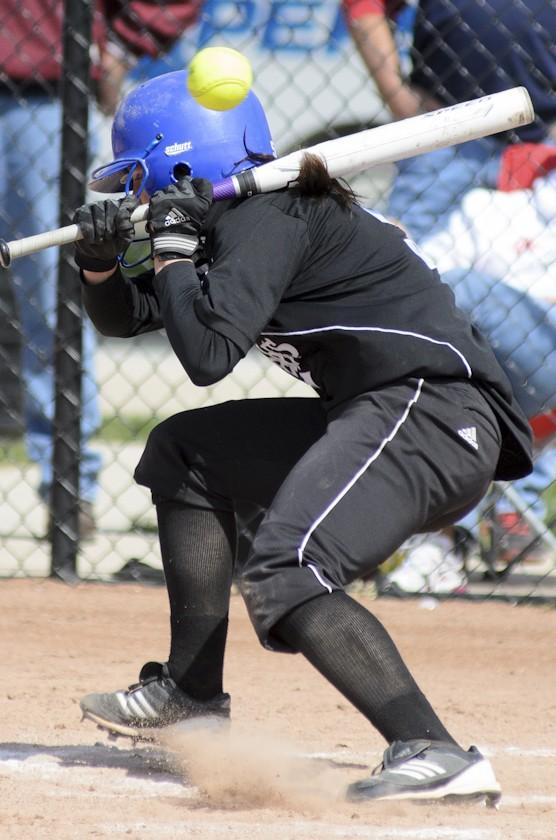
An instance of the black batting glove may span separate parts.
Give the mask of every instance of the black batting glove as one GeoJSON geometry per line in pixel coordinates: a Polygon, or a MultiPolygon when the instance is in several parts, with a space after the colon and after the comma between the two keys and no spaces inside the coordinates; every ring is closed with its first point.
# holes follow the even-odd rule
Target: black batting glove
{"type": "Polygon", "coordinates": [[[146,229],[151,236],[152,256],[164,259],[181,259],[191,257],[198,248],[200,233],[213,199],[212,183],[204,179],[183,178],[161,191],[155,192],[151,198],[146,229]]]}
{"type": "Polygon", "coordinates": [[[97,272],[110,271],[116,264],[117,258],[126,248],[133,239],[135,232],[130,216],[139,203],[135,196],[128,196],[119,202],[112,199],[81,206],[74,214],[73,223],[78,225],[84,237],[75,243],[75,262],[81,269],[97,272]]]}

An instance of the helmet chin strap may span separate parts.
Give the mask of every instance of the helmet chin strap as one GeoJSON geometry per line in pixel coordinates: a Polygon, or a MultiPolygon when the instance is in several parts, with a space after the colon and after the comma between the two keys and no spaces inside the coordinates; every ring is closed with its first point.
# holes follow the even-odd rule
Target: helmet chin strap
{"type": "Polygon", "coordinates": [[[149,241],[149,237],[146,237],[142,239],[135,240],[127,246],[126,250],[118,256],[118,261],[123,269],[129,269],[134,268],[141,264],[145,263],[152,258],[150,251],[143,256],[133,262],[127,262],[126,257],[127,252],[131,245],[135,244],[139,242],[145,242],[149,241]]]}
{"type": "Polygon", "coordinates": [[[142,156],[137,158],[134,166],[130,167],[125,183],[125,190],[126,196],[134,193],[136,197],[140,196],[144,189],[144,186],[149,174],[149,169],[147,161],[147,157],[159,144],[163,138],[163,134],[158,133],[152,141],[147,146],[142,156]],[[140,186],[135,192],[133,189],[133,178],[136,166],[141,166],[142,176],[140,186]]]}

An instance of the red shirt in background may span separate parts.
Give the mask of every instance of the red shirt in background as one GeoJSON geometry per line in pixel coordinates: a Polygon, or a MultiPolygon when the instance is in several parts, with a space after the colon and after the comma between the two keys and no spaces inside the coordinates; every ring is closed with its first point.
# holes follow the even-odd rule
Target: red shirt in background
{"type": "Polygon", "coordinates": [[[402,0],[343,0],[342,6],[348,20],[355,20],[363,16],[373,14],[382,16],[393,17],[406,3],[402,0]]]}
{"type": "MultiPolygon", "coordinates": [[[[0,81],[54,82],[61,78],[62,67],[62,28],[64,4],[50,0],[3,0],[0,13],[0,81]]],[[[196,21],[203,0],[164,3],[151,0],[96,0],[93,5],[93,43],[102,50],[110,39],[136,58],[145,55],[154,57],[168,50],[186,28],[196,21]]]]}

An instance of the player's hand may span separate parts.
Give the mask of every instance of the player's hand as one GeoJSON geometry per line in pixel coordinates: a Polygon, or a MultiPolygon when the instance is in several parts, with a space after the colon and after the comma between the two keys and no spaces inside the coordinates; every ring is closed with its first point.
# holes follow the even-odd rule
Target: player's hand
{"type": "Polygon", "coordinates": [[[131,214],[138,205],[138,199],[131,195],[120,201],[110,199],[96,203],[83,205],[74,214],[73,223],[78,225],[84,237],[75,243],[75,260],[78,266],[84,270],[95,272],[107,272],[116,265],[117,258],[134,238],[134,226],[131,220],[131,214]]]}
{"type": "Polygon", "coordinates": [[[211,206],[213,197],[212,184],[204,179],[181,178],[177,183],[154,193],[150,200],[148,219],[146,228],[151,237],[153,255],[166,259],[190,258],[198,248],[201,229],[211,206]]]}

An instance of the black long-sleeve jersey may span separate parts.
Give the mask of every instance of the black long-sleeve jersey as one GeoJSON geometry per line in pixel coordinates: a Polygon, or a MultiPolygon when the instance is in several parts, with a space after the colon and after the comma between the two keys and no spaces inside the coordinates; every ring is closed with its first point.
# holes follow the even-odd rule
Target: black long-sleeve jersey
{"type": "Polygon", "coordinates": [[[151,271],[133,280],[120,271],[100,285],[84,285],[85,306],[94,323],[102,334],[125,337],[164,327],[175,352],[194,384],[207,385],[223,378],[254,345],[286,371],[312,385],[326,407],[332,407],[359,394],[410,378],[472,380],[486,397],[498,417],[504,444],[496,478],[517,478],[531,470],[529,425],[513,398],[508,381],[484,337],[455,305],[452,291],[427,264],[398,227],[354,204],[348,211],[333,197],[306,197],[294,189],[213,205],[207,219],[205,249],[209,270],[199,274],[190,262],[173,263],[156,275],[151,271]]]}

